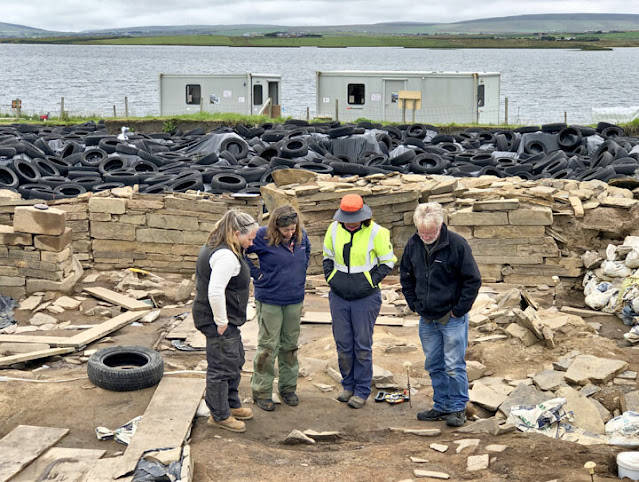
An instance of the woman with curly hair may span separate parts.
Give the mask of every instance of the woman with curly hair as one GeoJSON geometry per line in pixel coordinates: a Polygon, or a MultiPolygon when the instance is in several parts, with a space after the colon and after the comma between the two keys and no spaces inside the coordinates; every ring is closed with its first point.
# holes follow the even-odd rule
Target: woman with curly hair
{"type": "Polygon", "coordinates": [[[302,225],[301,217],[293,207],[285,205],[277,208],[272,212],[267,226],[259,229],[253,245],[247,252],[256,254],[259,261],[259,266],[251,265],[251,274],[254,280],[256,307],[259,330],[258,335],[258,346],[254,361],[254,371],[251,383],[254,401],[262,410],[273,411],[275,407],[272,397],[275,359],[278,359],[278,388],[282,399],[287,405],[296,406],[299,401],[296,392],[299,367],[297,356],[301,314],[305,291],[305,283],[310,254],[310,243],[302,225]]]}

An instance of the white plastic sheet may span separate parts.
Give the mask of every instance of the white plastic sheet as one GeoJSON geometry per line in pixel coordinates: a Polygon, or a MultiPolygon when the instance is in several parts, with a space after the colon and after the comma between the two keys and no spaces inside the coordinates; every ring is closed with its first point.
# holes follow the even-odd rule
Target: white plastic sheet
{"type": "Polygon", "coordinates": [[[639,119],[639,106],[630,106],[626,107],[620,106],[615,107],[601,107],[597,108],[593,107],[591,111],[593,123],[602,122],[606,122],[615,124],[624,123],[629,123],[636,119],[639,119]]]}

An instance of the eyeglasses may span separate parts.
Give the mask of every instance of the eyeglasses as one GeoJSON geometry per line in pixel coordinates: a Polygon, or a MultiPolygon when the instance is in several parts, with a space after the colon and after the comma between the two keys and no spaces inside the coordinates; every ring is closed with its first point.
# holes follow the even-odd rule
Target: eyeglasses
{"type": "Polygon", "coordinates": [[[276,225],[282,227],[287,226],[293,222],[297,222],[298,216],[299,215],[295,212],[291,212],[293,213],[283,215],[277,218],[276,223],[276,225]]]}

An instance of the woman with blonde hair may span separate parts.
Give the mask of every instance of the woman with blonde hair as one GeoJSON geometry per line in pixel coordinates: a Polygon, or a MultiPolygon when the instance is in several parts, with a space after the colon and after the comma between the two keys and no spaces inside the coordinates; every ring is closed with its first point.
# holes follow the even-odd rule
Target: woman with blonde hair
{"type": "Polygon", "coordinates": [[[276,408],[272,399],[275,360],[277,357],[279,373],[278,389],[282,399],[288,406],[296,406],[300,402],[296,393],[299,368],[297,355],[301,313],[305,291],[305,283],[310,254],[310,243],[302,225],[302,221],[299,214],[293,207],[286,205],[276,208],[270,215],[268,225],[259,229],[253,245],[247,252],[256,254],[259,261],[258,267],[251,263],[251,274],[254,280],[254,290],[258,323],[258,346],[254,361],[254,371],[251,382],[254,401],[262,410],[271,411],[276,408]]]}
{"type": "Polygon", "coordinates": [[[245,358],[239,327],[246,322],[246,312],[249,295],[250,271],[243,254],[252,244],[259,226],[251,215],[231,209],[216,223],[205,244],[200,250],[196,265],[196,295],[192,309],[195,326],[207,337],[206,353],[208,366],[207,371],[205,401],[211,413],[207,424],[234,432],[244,432],[246,428],[243,421],[253,418],[252,409],[242,407],[238,390],[242,368],[245,358]]]}

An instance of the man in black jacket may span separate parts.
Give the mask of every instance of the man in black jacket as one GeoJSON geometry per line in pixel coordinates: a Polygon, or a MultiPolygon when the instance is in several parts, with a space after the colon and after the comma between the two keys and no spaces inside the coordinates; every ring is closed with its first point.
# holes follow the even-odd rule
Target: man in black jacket
{"type": "Polygon", "coordinates": [[[417,418],[424,421],[446,420],[447,426],[460,427],[466,422],[465,407],[469,399],[465,355],[468,342],[468,314],[477,296],[481,283],[481,277],[470,247],[463,237],[448,230],[444,222],[444,211],[439,203],[427,203],[418,205],[413,218],[417,231],[407,242],[400,264],[400,279],[403,293],[410,309],[420,314],[419,333],[425,357],[425,368],[430,374],[434,391],[432,409],[418,413],[417,418]]]}

